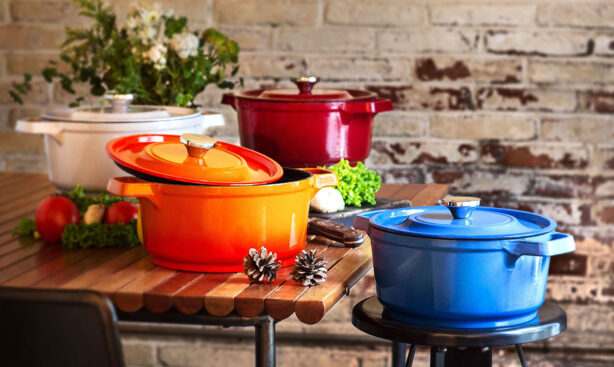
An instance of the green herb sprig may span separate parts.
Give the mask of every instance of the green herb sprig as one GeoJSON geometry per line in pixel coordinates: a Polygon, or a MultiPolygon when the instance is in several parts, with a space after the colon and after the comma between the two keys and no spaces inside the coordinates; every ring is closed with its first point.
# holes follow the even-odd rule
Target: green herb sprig
{"type": "Polygon", "coordinates": [[[379,174],[369,169],[359,161],[355,167],[351,167],[347,160],[342,159],[341,161],[334,165],[327,168],[323,167],[336,173],[339,181],[337,188],[341,194],[346,205],[352,205],[357,207],[361,207],[362,203],[366,202],[373,205],[376,204],[375,198],[375,194],[381,185],[381,178],[379,174]]]}
{"type": "Polygon", "coordinates": [[[65,227],[62,233],[62,246],[69,249],[76,248],[87,248],[94,247],[98,248],[109,247],[133,247],[140,246],[140,242],[137,234],[136,225],[136,220],[133,220],[126,225],[122,223],[112,225],[104,223],[97,223],[87,224],[81,223],[78,225],[70,224],[65,227]]]}
{"type": "Polygon", "coordinates": [[[22,218],[19,223],[17,227],[12,230],[12,234],[19,236],[26,236],[36,238],[38,238],[38,231],[37,233],[34,219],[30,218],[22,218]]]}

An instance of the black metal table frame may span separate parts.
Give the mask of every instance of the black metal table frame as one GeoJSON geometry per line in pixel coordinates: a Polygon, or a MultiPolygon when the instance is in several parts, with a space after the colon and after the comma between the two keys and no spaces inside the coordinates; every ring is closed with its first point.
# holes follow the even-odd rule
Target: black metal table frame
{"type": "Polygon", "coordinates": [[[275,327],[277,321],[267,315],[263,315],[251,318],[245,318],[235,313],[229,315],[224,317],[218,317],[200,313],[189,315],[183,314],[173,310],[158,314],[143,310],[135,312],[125,312],[115,309],[120,322],[142,322],[156,324],[179,324],[201,326],[205,325],[209,326],[238,327],[255,327],[255,367],[275,367],[276,362],[275,327]]]}

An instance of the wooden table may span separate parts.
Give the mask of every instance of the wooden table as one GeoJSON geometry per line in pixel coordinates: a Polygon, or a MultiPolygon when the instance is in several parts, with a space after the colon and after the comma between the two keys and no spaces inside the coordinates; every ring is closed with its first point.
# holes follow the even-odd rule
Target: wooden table
{"type": "MultiPolygon", "coordinates": [[[[275,322],[296,314],[297,318],[307,324],[317,323],[372,266],[370,240],[355,249],[328,247],[308,242],[307,249],[317,249],[329,263],[328,278],[324,284],[308,288],[291,281],[290,268],[280,269],[278,278],[271,284],[251,284],[243,273],[200,273],[172,270],[152,265],[145,248],[64,249],[56,245],[47,245],[37,240],[16,238],[10,233],[22,217],[33,217],[38,202],[56,192],[45,175],[10,173],[0,173],[0,286],[31,287],[53,289],[87,289],[101,292],[110,298],[115,306],[120,320],[237,326],[254,326],[256,330],[256,366],[275,366],[275,322]]],[[[409,199],[413,206],[431,205],[448,192],[448,185],[419,185],[387,184],[379,192],[377,197],[409,199]]]]}

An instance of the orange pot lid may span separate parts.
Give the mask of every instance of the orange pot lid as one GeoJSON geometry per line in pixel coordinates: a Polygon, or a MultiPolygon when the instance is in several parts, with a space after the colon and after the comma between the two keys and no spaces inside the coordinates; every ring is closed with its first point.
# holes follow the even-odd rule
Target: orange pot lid
{"type": "Polygon", "coordinates": [[[143,134],[117,138],[109,142],[106,147],[108,154],[120,167],[150,176],[186,183],[227,186],[232,185],[253,185],[269,183],[278,180],[283,174],[283,169],[278,163],[266,156],[252,150],[239,146],[217,141],[207,136],[196,134],[170,135],[143,134]]]}

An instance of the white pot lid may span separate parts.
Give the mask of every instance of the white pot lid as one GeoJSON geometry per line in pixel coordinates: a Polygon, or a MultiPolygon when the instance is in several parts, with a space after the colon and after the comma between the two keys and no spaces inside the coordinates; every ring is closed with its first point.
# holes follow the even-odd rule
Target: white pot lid
{"type": "Polygon", "coordinates": [[[45,112],[41,117],[45,120],[67,122],[142,122],[153,121],[172,120],[189,117],[199,114],[196,109],[170,106],[157,106],[129,105],[133,98],[131,94],[126,95],[113,94],[104,96],[111,106],[97,107],[85,107],[64,109],[45,112]]]}

